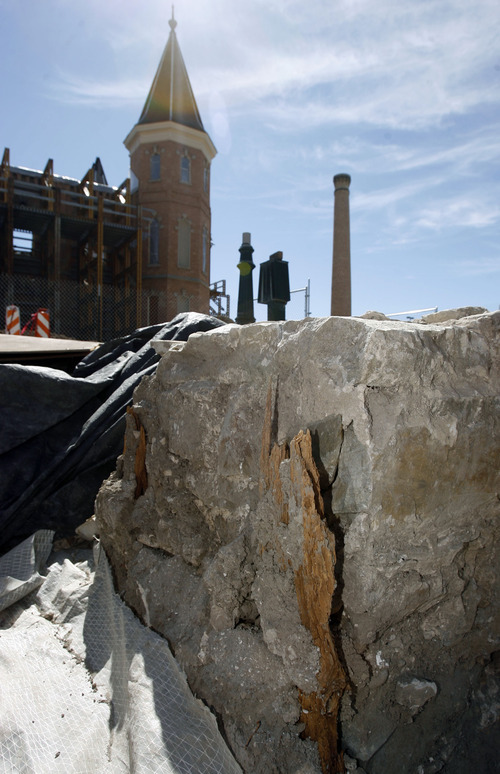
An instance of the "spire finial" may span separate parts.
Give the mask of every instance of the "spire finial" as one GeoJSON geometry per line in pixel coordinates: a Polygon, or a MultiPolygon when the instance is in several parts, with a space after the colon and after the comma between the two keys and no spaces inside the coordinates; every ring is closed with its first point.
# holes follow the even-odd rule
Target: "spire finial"
{"type": "Polygon", "coordinates": [[[172,30],[173,31],[177,25],[177,23],[174,17],[174,5],[172,5],[172,17],[169,21],[169,25],[172,30]]]}

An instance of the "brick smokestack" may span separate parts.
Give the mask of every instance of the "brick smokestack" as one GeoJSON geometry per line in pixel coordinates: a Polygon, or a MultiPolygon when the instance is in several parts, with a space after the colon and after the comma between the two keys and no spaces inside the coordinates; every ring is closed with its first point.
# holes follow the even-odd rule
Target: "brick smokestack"
{"type": "Polygon", "coordinates": [[[349,206],[349,188],[351,180],[350,176],[345,173],[335,174],[333,179],[334,187],[334,219],[333,242],[331,316],[351,316],[351,282],[350,259],[350,229],[349,206]]]}

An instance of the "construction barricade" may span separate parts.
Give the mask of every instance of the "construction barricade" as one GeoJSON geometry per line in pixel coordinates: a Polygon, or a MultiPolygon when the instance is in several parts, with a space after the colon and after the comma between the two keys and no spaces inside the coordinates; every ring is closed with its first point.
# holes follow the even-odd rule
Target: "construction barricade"
{"type": "Polygon", "coordinates": [[[30,318],[20,332],[20,336],[28,332],[28,335],[33,335],[37,337],[50,337],[50,317],[49,310],[44,308],[39,308],[36,313],[31,314],[30,318]]]}
{"type": "Polygon", "coordinates": [[[21,335],[20,322],[20,316],[19,307],[14,305],[10,305],[6,307],[6,325],[5,329],[7,334],[14,335],[21,335]]]}
{"type": "Polygon", "coordinates": [[[36,324],[35,335],[38,337],[50,337],[50,317],[48,309],[38,309],[36,316],[36,324]]]}

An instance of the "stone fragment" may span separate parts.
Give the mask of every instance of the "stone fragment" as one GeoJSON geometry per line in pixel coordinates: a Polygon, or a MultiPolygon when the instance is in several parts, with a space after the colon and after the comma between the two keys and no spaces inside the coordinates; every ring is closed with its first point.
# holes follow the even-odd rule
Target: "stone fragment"
{"type": "Polygon", "coordinates": [[[470,306],[468,307],[463,307],[435,312],[421,318],[420,322],[428,323],[432,324],[437,323],[446,323],[466,317],[488,313],[487,308],[476,306],[470,306]]]}
{"type": "Polygon", "coordinates": [[[342,741],[353,757],[365,763],[380,749],[393,733],[397,725],[397,721],[380,711],[380,707],[369,706],[368,710],[355,716],[347,728],[343,728],[342,741]]]}
{"type": "Polygon", "coordinates": [[[437,686],[434,682],[427,680],[414,677],[412,678],[405,678],[397,682],[395,692],[395,699],[399,704],[408,708],[413,715],[420,711],[428,701],[436,696],[438,691],[437,686]]]}
{"type": "Polygon", "coordinates": [[[75,531],[77,535],[87,541],[91,541],[98,536],[97,524],[96,523],[95,515],[93,515],[82,524],[78,527],[77,527],[75,531]]]}
{"type": "Polygon", "coordinates": [[[344,753],[344,765],[347,772],[349,772],[356,771],[358,767],[357,761],[346,753],[344,753]]]}
{"type": "Polygon", "coordinates": [[[380,312],[372,310],[370,310],[361,315],[360,316],[361,319],[380,320],[388,320],[391,318],[389,318],[384,314],[380,312]]]}

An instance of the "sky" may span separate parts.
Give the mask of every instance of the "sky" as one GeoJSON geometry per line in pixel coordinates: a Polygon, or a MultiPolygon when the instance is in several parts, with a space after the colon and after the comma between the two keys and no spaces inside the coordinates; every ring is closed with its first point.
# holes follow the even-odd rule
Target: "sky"
{"type": "MultiPolygon", "coordinates": [[[[204,125],[218,151],[211,170],[212,241],[211,281],[225,279],[231,298],[231,316],[236,317],[239,251],[243,232],[251,232],[256,265],[280,249],[288,262],[293,300],[287,305],[287,319],[304,317],[306,285],[310,279],[312,316],[328,316],[330,311],[333,222],[333,174],[350,173],[352,314],[375,310],[389,314],[436,307],[440,310],[472,305],[494,310],[500,307],[500,10],[498,0],[282,0],[176,0],[176,32],[204,125]]],[[[140,115],[169,34],[170,2],[151,0],[0,0],[0,151],[9,146],[11,165],[40,169],[53,157],[55,173],[80,179],[99,155],[109,183],[117,186],[129,175],[129,158],[122,142],[140,115]]],[[[255,318],[266,319],[267,307],[255,303],[255,318]]],[[[254,270],[254,290],[257,294],[258,269],[254,270]]]]}

